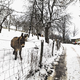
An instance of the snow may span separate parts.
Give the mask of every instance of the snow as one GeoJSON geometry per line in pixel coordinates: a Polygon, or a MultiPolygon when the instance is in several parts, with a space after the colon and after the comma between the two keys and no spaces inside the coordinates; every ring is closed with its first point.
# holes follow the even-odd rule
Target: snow
{"type": "Polygon", "coordinates": [[[44,37],[40,37],[39,41],[36,36],[31,37],[33,36],[30,35],[29,39],[28,37],[26,44],[25,42],[25,46],[22,50],[22,55],[23,59],[24,60],[20,61],[19,54],[18,55],[18,59],[15,61],[14,59],[13,50],[10,45],[11,40],[12,38],[17,36],[18,37],[20,36],[22,32],[12,30],[8,31],[7,29],[2,29],[2,31],[0,35],[0,54],[1,52],[0,57],[0,79],[2,80],[6,79],[10,80],[8,79],[14,80],[19,79],[21,80],[25,78],[25,76],[27,76],[31,69],[32,71],[33,69],[33,73],[35,69],[39,69],[38,65],[39,65],[40,52],[41,44],[41,40],[44,40],[44,52],[45,54],[43,56],[43,60],[42,64],[44,64],[46,62],[47,65],[48,64],[53,61],[54,57],[53,59],[51,57],[51,53],[50,55],[51,51],[52,47],[51,48],[52,44],[52,42],[50,39],[50,44],[45,43],[44,37]],[[44,61],[48,59],[48,57],[50,61],[52,59],[53,60],[49,62],[49,61],[47,62],[48,61],[44,61]],[[37,46],[37,50],[36,48],[37,46]]]}
{"type": "Polygon", "coordinates": [[[79,39],[80,38],[80,34],[78,34],[75,36],[70,38],[73,39],[79,39]]]}
{"type": "Polygon", "coordinates": [[[18,57],[17,60],[14,60],[13,50],[10,45],[10,42],[13,37],[18,36],[18,37],[20,36],[22,32],[10,30],[9,32],[7,29],[2,29],[2,33],[0,33],[0,80],[42,80],[40,79],[44,80],[44,76],[48,75],[47,72],[51,70],[52,72],[53,73],[49,76],[52,76],[53,78],[55,71],[54,69],[50,69],[53,67],[52,64],[58,65],[57,61],[59,61],[60,55],[66,53],[66,62],[67,72],[66,76],[67,74],[67,79],[65,80],[79,80],[80,78],[80,52],[79,54],[80,47],[79,45],[67,44],[62,44],[62,42],[59,50],[57,50],[56,46],[56,42],[54,43],[53,56],[52,55],[52,42],[54,41],[50,40],[49,39],[49,44],[45,43],[45,39],[44,37],[40,37],[39,41],[36,36],[31,37],[33,36],[30,35],[29,39],[28,37],[26,44],[25,42],[25,46],[22,50],[22,56],[23,60],[21,61],[18,53],[18,57]],[[38,67],[39,65],[41,44],[41,40],[44,40],[44,46],[42,62],[43,65],[41,69],[38,67]],[[34,76],[28,75],[31,77],[27,78],[27,75],[30,73],[31,69],[34,74],[35,70],[39,70],[39,72],[35,73],[34,76]]]}
{"type": "Polygon", "coordinates": [[[79,58],[80,54],[80,50],[79,52],[80,48],[80,46],[79,45],[67,44],[62,45],[64,46],[66,50],[66,54],[67,68],[67,80],[79,80],[80,78],[80,56],[79,58]]]}

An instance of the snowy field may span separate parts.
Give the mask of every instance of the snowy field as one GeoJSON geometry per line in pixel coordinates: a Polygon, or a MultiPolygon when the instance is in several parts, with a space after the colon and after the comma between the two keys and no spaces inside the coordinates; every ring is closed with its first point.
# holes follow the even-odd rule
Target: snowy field
{"type": "MultiPolygon", "coordinates": [[[[59,59],[60,55],[63,53],[63,49],[65,54],[66,52],[66,63],[67,71],[66,76],[67,74],[67,79],[65,80],[79,80],[80,78],[80,53],[79,49],[80,51],[80,47],[79,45],[67,44],[61,44],[61,46],[59,50],[57,51],[56,47],[56,43],[55,41],[54,46],[53,55],[55,56],[52,56],[52,40],[49,40],[49,44],[45,43],[45,40],[44,43],[43,57],[42,62],[43,66],[41,70],[39,67],[40,54],[41,46],[41,40],[44,40],[44,37],[40,37],[39,41],[36,36],[31,37],[33,36],[30,35],[29,39],[28,37],[26,44],[25,42],[25,46],[22,50],[22,56],[23,60],[21,62],[19,55],[18,56],[17,60],[14,60],[13,50],[10,45],[10,42],[13,37],[18,36],[18,38],[21,34],[21,32],[17,31],[15,31],[11,30],[10,32],[6,29],[2,29],[2,33],[0,33],[0,80],[44,80],[44,75],[39,75],[40,73],[48,75],[47,74],[47,73],[45,69],[44,68],[45,64],[47,67],[47,72],[49,68],[50,70],[50,66],[51,68],[52,66],[51,64],[55,62],[55,59],[59,59]],[[34,74],[35,70],[39,70],[40,71],[33,76],[29,75],[31,70],[34,74]],[[30,76],[27,76],[28,75],[30,76]]],[[[54,70],[53,68],[53,72],[55,72],[54,70]]]]}
{"type": "MultiPolygon", "coordinates": [[[[21,34],[22,33],[18,31],[14,31],[12,30],[8,31],[7,29],[2,29],[2,33],[0,33],[0,80],[26,80],[26,76],[30,73],[28,72],[37,70],[41,69],[39,67],[40,54],[41,46],[41,40],[44,40],[44,37],[40,37],[39,41],[36,36],[31,37],[33,36],[30,35],[29,39],[28,37],[26,44],[25,42],[25,46],[22,50],[22,56],[23,60],[21,62],[18,54],[18,59],[16,60],[14,60],[13,50],[10,45],[10,42],[12,38],[18,36],[18,38],[21,34]],[[36,48],[37,46],[37,50],[36,48]]],[[[50,66],[48,65],[51,64],[54,60],[54,59],[58,57],[58,52],[60,55],[60,53],[62,50],[62,48],[60,52],[56,51],[56,47],[54,45],[54,51],[53,53],[55,53],[54,56],[56,53],[56,56],[52,57],[52,44],[52,40],[49,40],[50,43],[49,44],[45,43],[45,40],[44,42],[44,46],[43,57],[42,64],[50,66]]],[[[38,80],[38,78],[40,78],[39,80],[41,80],[41,77],[40,77],[36,78],[36,79],[32,77],[33,78],[28,80],[38,80]]]]}

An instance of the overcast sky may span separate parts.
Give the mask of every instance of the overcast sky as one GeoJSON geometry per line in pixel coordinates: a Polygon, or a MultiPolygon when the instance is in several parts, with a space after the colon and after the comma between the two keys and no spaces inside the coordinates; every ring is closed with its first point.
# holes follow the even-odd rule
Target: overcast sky
{"type": "Polygon", "coordinates": [[[80,4],[78,0],[76,4],[72,4],[68,7],[66,11],[70,14],[71,14],[72,18],[71,20],[73,24],[71,27],[72,31],[74,29],[74,25],[77,29],[78,27],[79,32],[78,30],[80,36],[80,15],[79,17],[80,13],[80,6],[79,8],[80,4]]]}
{"type": "Polygon", "coordinates": [[[11,8],[15,10],[20,12],[24,12],[25,10],[24,4],[26,4],[27,7],[29,4],[30,3],[26,0],[27,1],[23,0],[13,0],[13,5],[12,3],[11,8]]]}

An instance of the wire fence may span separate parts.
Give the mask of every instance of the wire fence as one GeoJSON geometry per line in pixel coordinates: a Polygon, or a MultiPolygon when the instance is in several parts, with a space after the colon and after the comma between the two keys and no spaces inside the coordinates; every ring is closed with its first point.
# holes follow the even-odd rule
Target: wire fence
{"type": "MultiPolygon", "coordinates": [[[[34,72],[35,72],[40,69],[39,68],[40,54],[40,49],[42,48],[35,49],[37,48],[30,48],[26,49],[23,49],[22,52],[22,56],[23,60],[21,61],[19,57],[19,54],[17,60],[14,60],[13,49],[8,49],[0,50],[0,80],[26,80],[26,77],[30,77],[30,74],[34,74],[34,72]]],[[[43,56],[44,57],[47,59],[48,58],[52,56],[51,50],[52,46],[52,44],[50,44],[49,47],[45,47],[47,48],[43,50],[46,50],[42,53],[44,53],[43,56]]]]}
{"type": "Polygon", "coordinates": [[[39,58],[38,54],[39,56],[38,51],[40,50],[32,48],[30,48],[22,50],[22,52],[23,56],[22,54],[23,60],[21,61],[18,54],[18,59],[16,61],[14,60],[13,49],[6,49],[0,50],[0,79],[3,80],[24,80],[24,79],[27,74],[30,74],[28,73],[32,70],[33,72],[36,68],[37,69],[39,68],[36,66],[40,65],[38,64],[39,58]]]}
{"type": "Polygon", "coordinates": [[[13,50],[12,49],[8,50],[10,49],[6,50],[1,50],[0,53],[1,54],[0,57],[0,79],[3,80],[24,80],[25,76],[32,70],[33,71],[39,67],[37,67],[38,65],[38,60],[39,62],[38,58],[39,60],[38,55],[38,50],[32,49],[27,49],[22,51],[23,55],[22,54],[23,60],[21,61],[18,54],[18,59],[16,60],[14,60],[13,50]]]}

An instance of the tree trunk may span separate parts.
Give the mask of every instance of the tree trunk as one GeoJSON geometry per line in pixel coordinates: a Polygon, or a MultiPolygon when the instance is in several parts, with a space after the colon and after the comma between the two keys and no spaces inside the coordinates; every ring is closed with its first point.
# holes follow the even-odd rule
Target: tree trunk
{"type": "Polygon", "coordinates": [[[48,33],[48,29],[50,28],[46,27],[45,28],[45,40],[48,44],[49,42],[48,33]]]}
{"type": "Polygon", "coordinates": [[[10,26],[9,24],[8,31],[10,31],[10,26]]]}
{"type": "Polygon", "coordinates": [[[39,41],[38,29],[37,30],[37,38],[39,41]]]}
{"type": "Polygon", "coordinates": [[[44,40],[41,40],[41,47],[40,58],[39,65],[41,69],[42,66],[42,62],[43,52],[44,40]]]}
{"type": "Polygon", "coordinates": [[[32,38],[33,36],[33,26],[32,28],[32,38]]]}
{"type": "Polygon", "coordinates": [[[63,29],[63,43],[65,43],[65,27],[66,29],[65,24],[65,20],[64,18],[63,29]]]}
{"type": "Polygon", "coordinates": [[[63,43],[65,43],[65,34],[63,34],[63,43]]]}
{"type": "Polygon", "coordinates": [[[17,27],[18,28],[16,24],[16,30],[14,31],[17,31],[17,27]]]}
{"type": "Polygon", "coordinates": [[[2,30],[3,29],[0,29],[0,34],[2,30]]]}
{"type": "Polygon", "coordinates": [[[31,30],[29,28],[29,35],[30,37],[30,32],[31,30]]]}
{"type": "Polygon", "coordinates": [[[63,43],[65,43],[65,24],[63,27],[63,43]]]}
{"type": "Polygon", "coordinates": [[[0,25],[0,34],[2,30],[2,25],[0,25]]]}
{"type": "Polygon", "coordinates": [[[17,30],[17,25],[16,27],[16,32],[17,30]]]}

